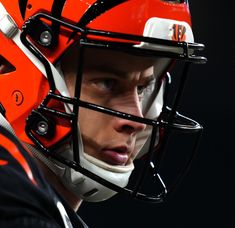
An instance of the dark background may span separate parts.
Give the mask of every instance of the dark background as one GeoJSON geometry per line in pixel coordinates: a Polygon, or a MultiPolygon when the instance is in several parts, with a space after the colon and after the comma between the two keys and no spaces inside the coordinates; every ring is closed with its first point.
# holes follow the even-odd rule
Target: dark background
{"type": "Polygon", "coordinates": [[[174,227],[179,228],[210,227],[216,227],[231,228],[235,227],[235,168],[234,131],[235,123],[234,119],[235,111],[234,105],[235,91],[235,58],[234,25],[235,3],[232,1],[213,1],[191,0],[190,3],[195,40],[197,42],[204,43],[206,47],[204,53],[208,59],[207,65],[197,65],[192,67],[182,103],[181,108],[185,114],[199,121],[204,127],[204,132],[199,150],[199,154],[194,162],[190,172],[176,193],[165,204],[147,204],[129,200],[118,196],[106,202],[95,204],[84,203],[81,207],[79,213],[91,228],[131,228],[174,227]]]}

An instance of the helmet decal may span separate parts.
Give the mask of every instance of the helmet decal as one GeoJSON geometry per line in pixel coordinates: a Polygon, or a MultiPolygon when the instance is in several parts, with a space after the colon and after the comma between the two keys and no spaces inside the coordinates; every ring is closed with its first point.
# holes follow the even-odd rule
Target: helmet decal
{"type": "Polygon", "coordinates": [[[172,40],[177,41],[185,41],[187,39],[186,36],[186,27],[183,25],[174,24],[172,27],[173,32],[172,39],[172,40]]]}

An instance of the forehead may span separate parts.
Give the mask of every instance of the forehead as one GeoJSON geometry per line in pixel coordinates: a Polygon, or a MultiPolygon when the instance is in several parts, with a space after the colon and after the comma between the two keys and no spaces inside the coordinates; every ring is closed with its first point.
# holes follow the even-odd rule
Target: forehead
{"type": "Polygon", "coordinates": [[[103,68],[105,67],[110,68],[115,68],[126,72],[133,71],[144,71],[147,69],[151,68],[154,64],[154,60],[153,58],[134,55],[132,54],[126,53],[119,51],[108,50],[96,49],[90,49],[90,48],[85,50],[85,55],[84,61],[85,59],[84,65],[86,69],[97,68],[103,68]]]}

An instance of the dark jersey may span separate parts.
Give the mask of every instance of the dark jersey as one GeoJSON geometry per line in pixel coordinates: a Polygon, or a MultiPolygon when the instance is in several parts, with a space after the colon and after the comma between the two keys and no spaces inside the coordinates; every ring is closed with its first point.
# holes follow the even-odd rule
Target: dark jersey
{"type": "Polygon", "coordinates": [[[48,182],[47,182],[38,168],[30,152],[19,141],[16,137],[0,125],[0,227],[6,228],[17,227],[23,228],[27,227],[34,228],[55,228],[64,227],[68,228],[73,227],[79,228],[87,227],[77,214],[66,204],[50,186],[48,182]]]}

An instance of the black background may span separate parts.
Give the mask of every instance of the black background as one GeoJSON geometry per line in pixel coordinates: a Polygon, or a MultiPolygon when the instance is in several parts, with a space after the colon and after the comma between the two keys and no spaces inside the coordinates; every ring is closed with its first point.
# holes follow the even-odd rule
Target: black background
{"type": "Polygon", "coordinates": [[[192,67],[190,71],[190,75],[184,95],[181,104],[181,108],[185,114],[199,121],[204,127],[204,131],[203,138],[200,145],[199,154],[194,162],[190,172],[176,193],[165,204],[152,204],[142,203],[125,199],[119,196],[105,202],[92,204],[84,203],[80,208],[79,213],[91,228],[113,228],[120,227],[125,228],[174,227],[178,228],[211,227],[216,227],[231,228],[235,227],[235,183],[234,131],[235,123],[234,119],[235,111],[234,107],[235,89],[235,58],[234,25],[235,5],[233,1],[213,1],[191,0],[190,4],[195,40],[197,42],[204,43],[206,47],[204,53],[208,59],[207,65],[197,65],[192,67]]]}

